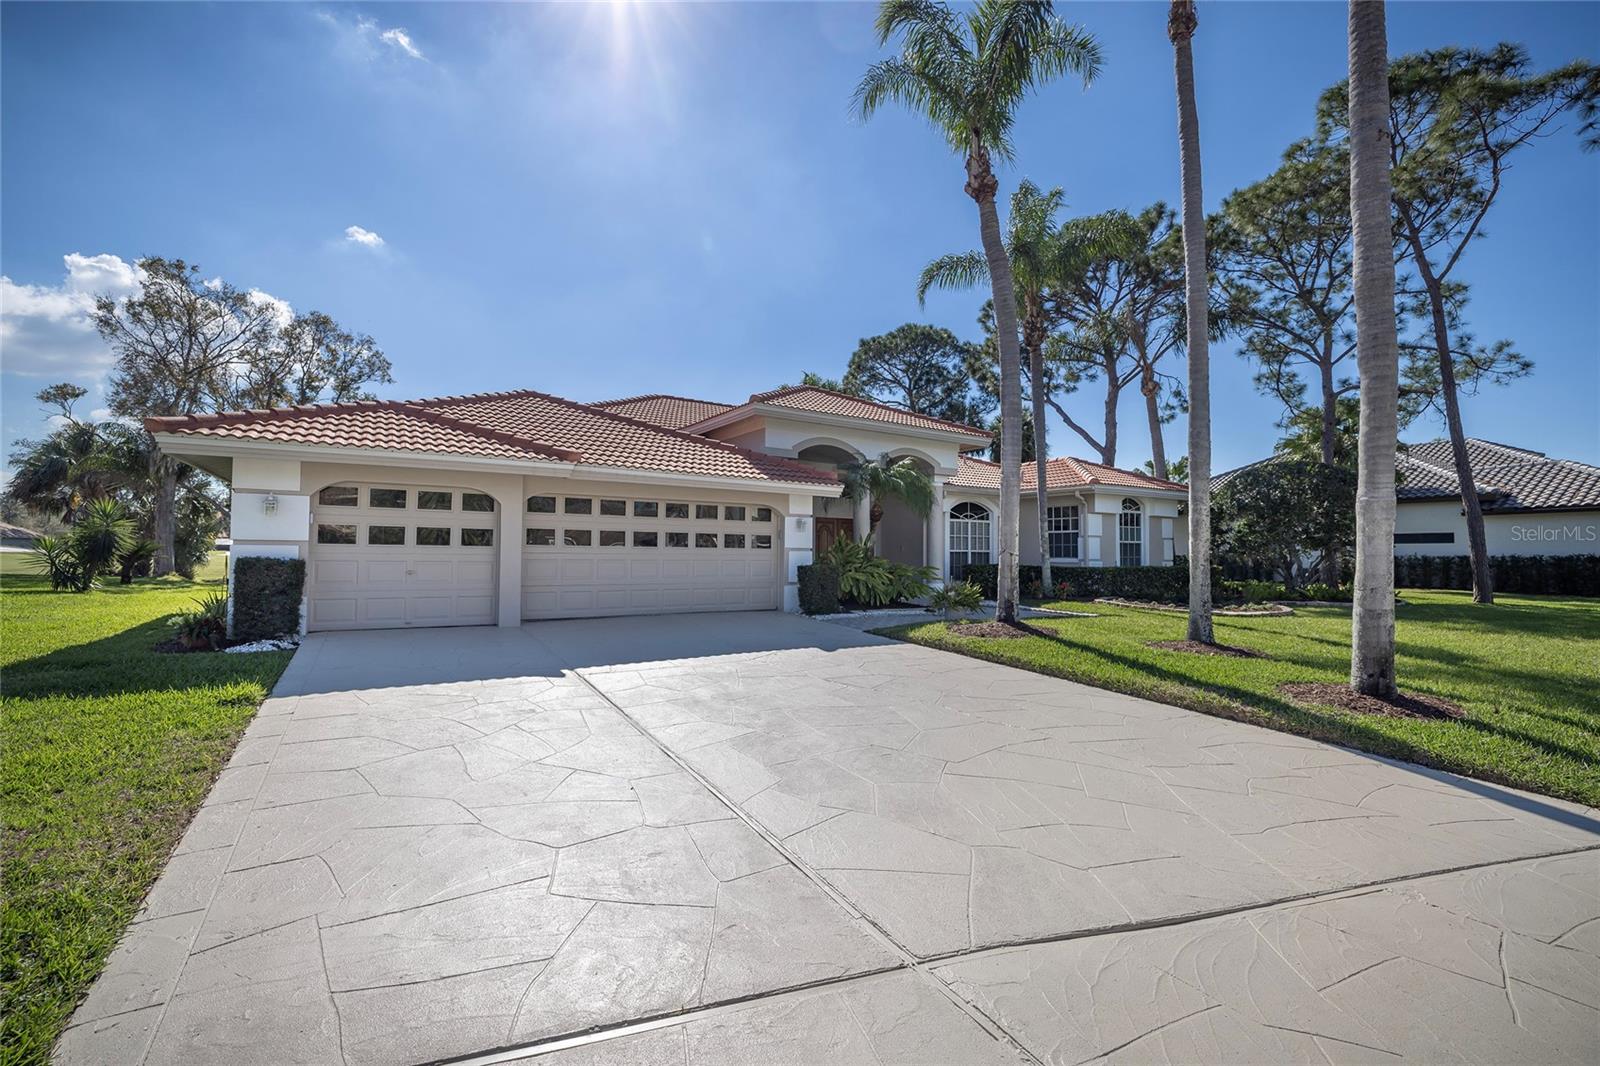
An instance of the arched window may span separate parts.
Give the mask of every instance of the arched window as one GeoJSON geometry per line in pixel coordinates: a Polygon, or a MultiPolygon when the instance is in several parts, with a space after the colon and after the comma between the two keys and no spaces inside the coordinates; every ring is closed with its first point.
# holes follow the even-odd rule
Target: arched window
{"type": "Polygon", "coordinates": [[[988,508],[972,502],[961,502],[951,508],[949,520],[949,569],[952,580],[962,578],[968,566],[975,563],[987,563],[991,561],[992,536],[992,518],[988,508]]]}
{"type": "Polygon", "coordinates": [[[1136,499],[1124,498],[1118,524],[1119,566],[1138,566],[1143,564],[1143,543],[1144,539],[1142,507],[1136,499]]]}

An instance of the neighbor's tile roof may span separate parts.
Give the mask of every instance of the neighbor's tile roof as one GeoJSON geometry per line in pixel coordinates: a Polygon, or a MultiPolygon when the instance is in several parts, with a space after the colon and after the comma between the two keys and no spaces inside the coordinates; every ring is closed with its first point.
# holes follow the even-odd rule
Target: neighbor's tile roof
{"type": "Polygon", "coordinates": [[[145,420],[152,432],[353,448],[388,449],[420,453],[530,460],[550,460],[701,476],[836,485],[836,475],[797,462],[653,425],[591,406],[529,390],[404,402],[393,401],[327,405],[145,420]]]}
{"type": "MultiPolygon", "coordinates": [[[[1046,490],[1103,487],[1187,492],[1187,485],[1158,479],[1152,476],[1071,457],[1060,457],[1046,461],[1046,490]]],[[[958,473],[946,481],[947,487],[998,490],[1000,486],[1000,465],[996,463],[968,456],[961,456],[958,473]]],[[[1026,496],[1035,492],[1035,463],[1022,463],[1022,492],[1026,496]]]]}
{"type": "Polygon", "coordinates": [[[962,434],[986,443],[991,439],[988,431],[959,423],[916,413],[818,387],[804,385],[787,387],[753,395],[744,403],[728,410],[739,410],[756,405],[774,406],[804,412],[836,415],[901,426],[962,434]]]}
{"type": "MultiPolygon", "coordinates": [[[[1557,508],[1600,508],[1600,468],[1572,460],[1550,458],[1543,453],[1474,438],[1466,438],[1468,462],[1485,509],[1497,512],[1557,508]]],[[[1459,485],[1449,441],[1442,439],[1411,445],[1397,459],[1397,470],[1402,478],[1397,493],[1401,499],[1459,498],[1459,485]]]]}
{"type": "Polygon", "coordinates": [[[598,402],[588,405],[670,429],[681,429],[705,420],[731,409],[734,405],[705,400],[661,394],[649,394],[622,399],[598,402]]]}
{"type": "MultiPolygon", "coordinates": [[[[1509,512],[1527,510],[1600,508],[1600,468],[1572,460],[1554,459],[1542,453],[1475,438],[1466,438],[1468,460],[1483,510],[1491,512],[1509,512]]],[[[1396,456],[1397,498],[1402,501],[1460,499],[1460,483],[1455,472],[1451,445],[1446,438],[1407,446],[1396,456]]],[[[1244,471],[1282,460],[1282,456],[1272,456],[1213,477],[1211,487],[1217,490],[1244,471]]]]}

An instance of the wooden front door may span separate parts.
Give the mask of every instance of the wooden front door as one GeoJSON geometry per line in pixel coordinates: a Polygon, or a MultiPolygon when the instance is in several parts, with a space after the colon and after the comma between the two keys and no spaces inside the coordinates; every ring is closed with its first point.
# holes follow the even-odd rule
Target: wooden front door
{"type": "Polygon", "coordinates": [[[854,523],[852,518],[831,518],[819,517],[814,520],[814,553],[819,557],[835,542],[842,539],[848,540],[854,538],[854,523]]]}

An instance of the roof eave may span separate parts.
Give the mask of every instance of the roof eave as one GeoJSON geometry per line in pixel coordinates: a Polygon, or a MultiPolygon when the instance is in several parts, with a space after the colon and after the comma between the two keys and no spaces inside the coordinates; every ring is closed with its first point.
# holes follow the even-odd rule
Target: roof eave
{"type": "Polygon", "coordinates": [[[992,442],[989,435],[977,430],[940,429],[922,426],[911,426],[885,420],[815,411],[769,403],[748,403],[682,428],[683,432],[702,434],[756,415],[814,422],[834,426],[865,427],[927,439],[960,441],[970,443],[972,447],[988,447],[992,442]]]}

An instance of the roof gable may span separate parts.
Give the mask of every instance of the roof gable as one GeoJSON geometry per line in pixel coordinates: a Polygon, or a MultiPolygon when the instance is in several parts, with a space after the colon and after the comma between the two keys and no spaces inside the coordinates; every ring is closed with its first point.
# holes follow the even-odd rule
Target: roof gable
{"type": "Polygon", "coordinates": [[[588,405],[670,429],[682,429],[731,409],[734,405],[713,401],[663,394],[648,394],[623,399],[598,402],[588,405]]]}
{"type": "Polygon", "coordinates": [[[691,432],[715,421],[720,423],[760,407],[782,408],[801,414],[817,414],[848,418],[919,430],[961,435],[984,444],[990,440],[989,432],[980,428],[913,412],[816,386],[801,385],[786,387],[752,395],[745,403],[725,410],[686,427],[691,432]]]}
{"type": "MultiPolygon", "coordinates": [[[[1108,488],[1187,493],[1188,485],[1159,479],[1142,473],[1104,465],[1072,457],[1060,457],[1045,461],[1046,491],[1079,488],[1108,488]]],[[[961,456],[958,473],[946,481],[948,487],[998,490],[1000,486],[1000,464],[968,456],[961,456]]],[[[1022,495],[1036,494],[1035,463],[1022,463],[1022,495]]]]}

